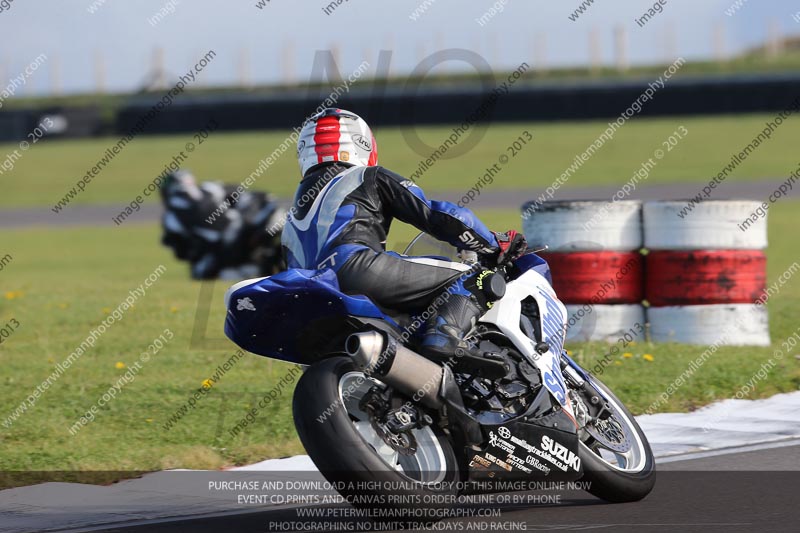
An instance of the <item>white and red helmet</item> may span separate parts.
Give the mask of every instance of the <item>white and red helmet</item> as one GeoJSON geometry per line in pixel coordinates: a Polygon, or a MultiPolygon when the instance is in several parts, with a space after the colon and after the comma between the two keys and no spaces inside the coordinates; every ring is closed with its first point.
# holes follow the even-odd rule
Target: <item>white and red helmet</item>
{"type": "Polygon", "coordinates": [[[307,120],[299,134],[297,152],[302,175],[306,174],[309,170],[318,165],[331,162],[337,162],[350,166],[375,166],[378,160],[377,144],[370,128],[362,118],[351,112],[340,109],[327,108],[307,120]]]}

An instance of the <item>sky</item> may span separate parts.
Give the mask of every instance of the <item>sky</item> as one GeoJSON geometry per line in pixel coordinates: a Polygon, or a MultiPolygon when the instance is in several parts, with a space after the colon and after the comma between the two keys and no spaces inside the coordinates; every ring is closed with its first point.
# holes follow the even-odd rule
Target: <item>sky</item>
{"type": "MultiPolygon", "coordinates": [[[[791,15],[800,11],[797,0],[745,0],[740,10],[731,16],[725,13],[737,0],[667,0],[662,12],[640,28],[635,22],[654,2],[647,0],[596,0],[575,22],[568,18],[582,0],[499,0],[466,2],[453,0],[346,0],[327,15],[323,9],[331,0],[94,0],[0,0],[0,87],[43,52],[48,62],[29,78],[17,94],[38,94],[92,92],[98,85],[96,66],[102,63],[104,86],[109,92],[138,91],[153,68],[154,49],[162,49],[165,69],[173,79],[188,70],[210,49],[218,55],[197,81],[204,86],[230,86],[244,80],[257,85],[309,80],[316,50],[336,50],[340,70],[345,76],[366,59],[374,70],[378,49],[392,50],[391,74],[406,75],[428,54],[446,48],[463,48],[479,53],[495,69],[512,69],[524,61],[532,65],[563,66],[588,65],[591,43],[597,43],[596,57],[608,65],[614,62],[614,28],[624,27],[630,64],[670,63],[677,55],[689,59],[713,58],[719,51],[720,34],[729,55],[763,42],[770,23],[783,34],[800,34],[800,24],[791,15]],[[154,23],[153,17],[161,10],[173,11],[154,23]],[[424,10],[415,21],[410,17],[417,8],[424,10]],[[496,10],[482,25],[476,20],[496,10]]],[[[436,68],[453,71],[473,68],[463,62],[449,61],[436,68]]]]}

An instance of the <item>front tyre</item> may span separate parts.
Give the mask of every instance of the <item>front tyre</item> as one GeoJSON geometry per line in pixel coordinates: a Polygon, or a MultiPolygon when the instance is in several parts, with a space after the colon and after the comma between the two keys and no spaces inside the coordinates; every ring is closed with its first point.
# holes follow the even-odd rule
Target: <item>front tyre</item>
{"type": "Polygon", "coordinates": [[[355,366],[348,357],[334,357],[315,364],[306,371],[298,382],[293,399],[294,422],[301,440],[310,457],[329,482],[333,483],[348,500],[359,508],[360,499],[365,499],[365,491],[347,487],[368,487],[367,494],[383,496],[371,502],[395,508],[425,507],[425,503],[441,502],[455,495],[459,478],[457,461],[450,442],[440,429],[431,425],[399,435],[380,434],[374,421],[360,406],[362,398],[375,386],[386,386],[356,370],[355,366]],[[401,443],[413,442],[413,447],[402,448],[401,443]]]}
{"type": "Polygon", "coordinates": [[[618,398],[598,378],[592,377],[590,382],[605,396],[612,414],[608,419],[596,424],[591,422],[582,431],[579,453],[585,473],[583,479],[591,483],[587,489],[590,493],[604,500],[615,503],[631,502],[641,500],[650,493],[655,483],[656,473],[654,456],[645,435],[633,416],[618,398]]]}

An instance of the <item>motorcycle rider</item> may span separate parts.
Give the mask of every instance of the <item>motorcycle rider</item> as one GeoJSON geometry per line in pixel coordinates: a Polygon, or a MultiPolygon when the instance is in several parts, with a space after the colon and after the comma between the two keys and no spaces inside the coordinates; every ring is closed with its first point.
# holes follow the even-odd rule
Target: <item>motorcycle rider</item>
{"type": "Polygon", "coordinates": [[[213,279],[219,277],[250,277],[271,275],[283,269],[279,236],[270,232],[270,228],[277,226],[285,217],[285,210],[279,206],[268,193],[247,191],[238,195],[236,186],[211,181],[198,184],[194,175],[184,168],[164,175],[160,188],[165,211],[162,220],[163,231],[162,244],[172,249],[177,259],[190,261],[192,279],[213,279]]]}
{"type": "Polygon", "coordinates": [[[414,182],[380,166],[376,141],[367,123],[353,112],[328,108],[311,117],[304,125],[299,135],[297,152],[302,177],[283,232],[282,241],[289,268],[334,269],[342,292],[365,295],[382,308],[406,312],[421,311],[447,289],[451,294],[427,322],[421,345],[421,355],[440,360],[463,354],[480,357],[480,352],[464,343],[464,338],[476,321],[504,291],[504,280],[486,269],[475,270],[464,264],[428,258],[406,257],[384,249],[391,222],[396,218],[462,250],[471,250],[499,265],[513,260],[526,252],[527,244],[523,236],[515,231],[492,233],[467,209],[448,202],[429,201],[414,182]]]}

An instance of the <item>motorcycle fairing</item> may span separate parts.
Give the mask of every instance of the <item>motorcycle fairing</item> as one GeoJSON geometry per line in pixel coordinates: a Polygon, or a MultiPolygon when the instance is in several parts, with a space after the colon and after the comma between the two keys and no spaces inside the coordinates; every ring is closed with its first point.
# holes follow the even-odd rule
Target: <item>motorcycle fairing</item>
{"type": "Polygon", "coordinates": [[[515,260],[513,264],[516,277],[529,270],[534,270],[543,276],[552,287],[552,277],[549,265],[543,258],[534,253],[528,253],[515,260]]]}
{"type": "MultiPolygon", "coordinates": [[[[529,253],[515,260],[513,274],[518,278],[520,275],[529,270],[533,270],[540,274],[547,280],[548,284],[552,287],[552,275],[548,263],[542,258],[534,253],[529,253]]],[[[583,379],[589,382],[593,382],[591,376],[582,368],[562,349],[561,352],[561,358],[565,360],[569,366],[575,370],[583,379]]],[[[603,391],[594,386],[596,392],[602,397],[608,399],[603,391]]],[[[550,290],[550,294],[555,298],[555,293],[550,290]]]]}
{"type": "MultiPolygon", "coordinates": [[[[366,296],[344,294],[340,289],[334,269],[329,268],[317,270],[291,269],[269,277],[243,281],[232,286],[225,295],[226,316],[225,333],[232,341],[245,350],[264,356],[295,363],[309,364],[317,359],[308,355],[310,341],[337,330],[337,317],[340,324],[349,318],[369,319],[373,322],[382,321],[389,325],[383,329],[399,331],[403,329],[396,319],[383,311],[366,296]]],[[[433,256],[419,256],[424,258],[450,261],[447,257],[433,256]]],[[[330,256],[326,261],[335,265],[337,252],[330,256]]],[[[410,322],[414,320],[414,315],[404,317],[410,322]]],[[[417,328],[413,335],[418,335],[423,331],[417,328]]],[[[337,345],[332,352],[342,351],[337,345]]],[[[401,257],[405,257],[393,252],[386,252],[401,257]]],[[[454,270],[460,264],[454,263],[454,270]]],[[[470,270],[465,264],[464,270],[470,270]]]]}
{"type": "Polygon", "coordinates": [[[540,370],[543,384],[571,418],[575,418],[560,365],[567,322],[567,314],[565,306],[558,300],[552,287],[545,276],[532,267],[520,274],[518,278],[508,283],[505,296],[494,304],[490,310],[481,318],[480,322],[492,324],[502,331],[530,363],[540,370]],[[523,332],[520,323],[522,301],[530,297],[536,300],[541,318],[542,341],[547,344],[548,350],[541,354],[536,352],[536,342],[523,332]]]}
{"type": "Polygon", "coordinates": [[[573,431],[556,429],[559,420],[568,429],[571,422],[562,410],[549,415],[550,421],[539,420],[535,424],[519,420],[502,425],[483,428],[487,439],[480,452],[467,450],[467,458],[469,469],[469,479],[476,482],[489,480],[542,479],[564,481],[580,480],[583,472],[581,462],[578,456],[578,435],[573,431]]]}
{"type": "Polygon", "coordinates": [[[226,312],[225,333],[235,344],[250,352],[293,363],[310,364],[315,360],[309,349],[314,349],[314,341],[319,341],[320,345],[327,344],[330,335],[343,333],[342,327],[350,317],[381,320],[397,327],[395,320],[384,314],[368,297],[347,295],[341,292],[334,272],[330,269],[316,270],[291,269],[269,277],[242,282],[231,287],[225,297],[226,312]]]}

